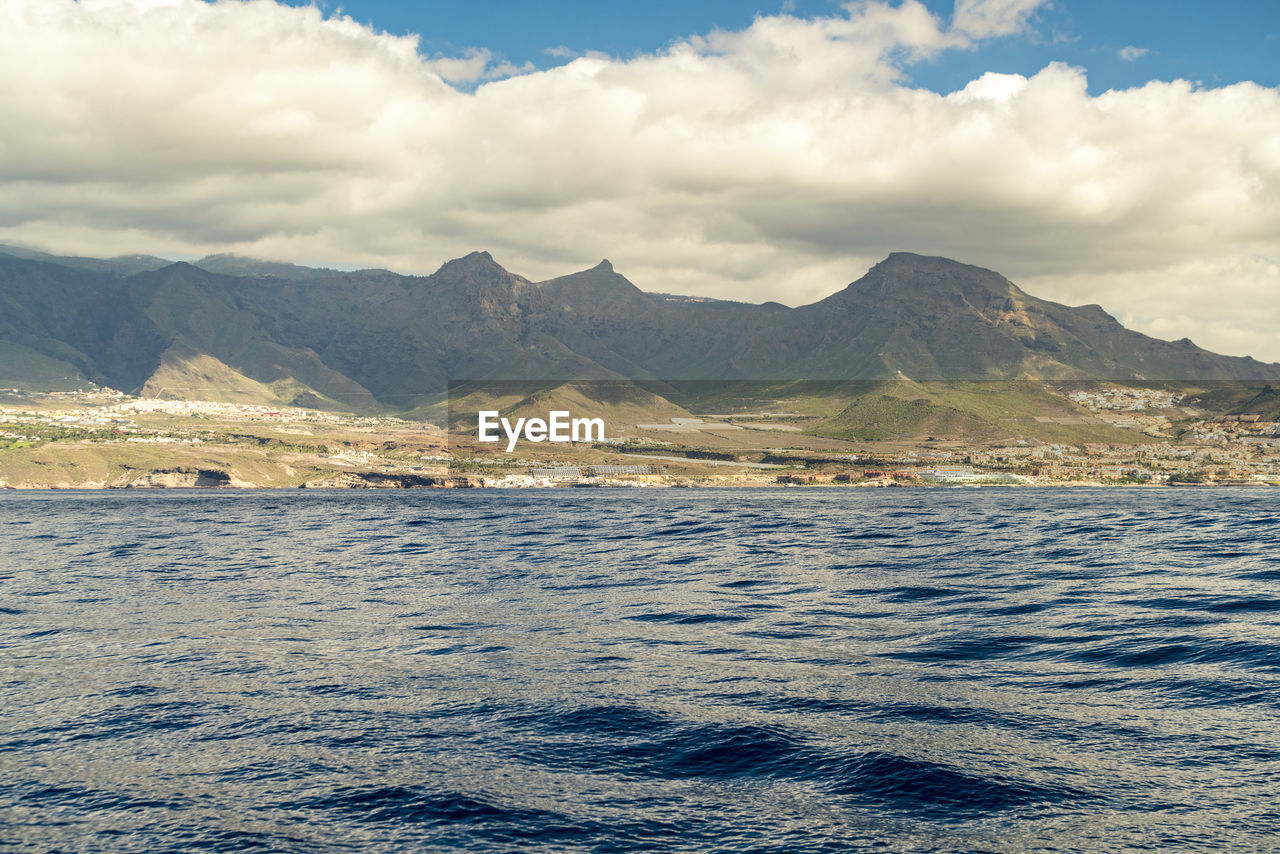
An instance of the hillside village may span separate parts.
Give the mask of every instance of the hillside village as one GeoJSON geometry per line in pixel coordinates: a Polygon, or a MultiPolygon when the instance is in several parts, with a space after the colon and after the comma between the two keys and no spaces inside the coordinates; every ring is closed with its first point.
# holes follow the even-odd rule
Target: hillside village
{"type": "Polygon", "coordinates": [[[1062,485],[1280,485],[1280,424],[1258,415],[1219,415],[1198,408],[1174,391],[1116,386],[1068,393],[1098,424],[1122,426],[1143,437],[1138,442],[1053,442],[1022,438],[982,443],[931,438],[922,442],[818,441],[805,432],[805,421],[792,412],[750,412],[637,423],[601,443],[526,449],[515,455],[487,454],[430,423],[391,416],[357,415],[255,404],[140,398],[109,389],[35,395],[15,390],[0,393],[0,488],[97,486],[394,487],[450,486],[491,487],[733,485],[833,486],[1062,485]]]}

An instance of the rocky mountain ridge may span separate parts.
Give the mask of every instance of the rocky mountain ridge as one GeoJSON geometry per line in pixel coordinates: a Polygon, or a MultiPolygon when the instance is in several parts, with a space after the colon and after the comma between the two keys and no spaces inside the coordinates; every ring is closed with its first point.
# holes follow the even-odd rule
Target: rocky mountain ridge
{"type": "Polygon", "coordinates": [[[430,276],[403,276],[385,270],[335,271],[217,256],[190,264],[134,255],[116,259],[64,258],[0,246],[0,386],[34,387],[89,382],[160,396],[288,404],[355,411],[410,410],[440,396],[452,379],[888,379],[1092,379],[1280,381],[1280,365],[1211,353],[1187,341],[1166,342],[1126,329],[1099,306],[1069,307],[1034,297],[993,271],[937,257],[894,252],[857,280],[823,300],[795,308],[714,300],[686,300],[644,292],[605,261],[590,269],[537,283],[506,270],[484,251],[448,262],[430,276]]]}

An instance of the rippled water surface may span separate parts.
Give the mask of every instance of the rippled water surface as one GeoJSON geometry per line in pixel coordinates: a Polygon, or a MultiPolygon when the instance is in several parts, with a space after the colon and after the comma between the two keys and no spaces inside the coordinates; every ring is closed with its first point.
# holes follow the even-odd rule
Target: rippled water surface
{"type": "Polygon", "coordinates": [[[0,495],[0,850],[43,851],[921,851],[1280,850],[1280,492],[1261,490],[806,490],[42,493],[0,495]]]}

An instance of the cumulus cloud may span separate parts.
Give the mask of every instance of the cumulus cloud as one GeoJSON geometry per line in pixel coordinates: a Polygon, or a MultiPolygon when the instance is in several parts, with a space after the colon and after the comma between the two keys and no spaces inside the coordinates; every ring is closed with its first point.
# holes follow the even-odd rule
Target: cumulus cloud
{"type": "Polygon", "coordinates": [[[423,67],[433,72],[446,81],[453,83],[473,83],[483,78],[489,70],[492,57],[491,53],[486,50],[472,48],[461,56],[451,57],[438,54],[431,58],[423,60],[423,67]]]}
{"type": "Polygon", "coordinates": [[[1117,52],[1119,57],[1128,62],[1133,62],[1145,56],[1150,53],[1150,49],[1129,45],[1122,48],[1117,52]]]}
{"type": "Polygon", "coordinates": [[[1280,361],[1280,282],[1274,262],[1280,247],[1280,92],[1249,83],[1208,90],[1179,80],[1090,96],[1084,70],[1053,63],[1031,77],[989,73],[947,96],[912,87],[904,74],[918,58],[1025,29],[1040,1],[959,0],[948,24],[916,1],[851,3],[832,17],[764,16],[742,31],[715,31],[627,60],[592,54],[540,71],[505,68],[481,48],[457,57],[423,57],[416,39],[379,33],[338,15],[261,0],[5,0],[0,18],[0,240],[91,254],[236,252],[277,259],[425,271],[473,249],[489,249],[504,265],[533,279],[561,274],[608,258],[642,288],[798,304],[830,294],[895,248],[944,255],[999,270],[1031,292],[1069,303],[1098,302],[1139,330],[1280,361]]]}
{"type": "Polygon", "coordinates": [[[975,38],[984,38],[1009,35],[1022,31],[1026,26],[1029,18],[1036,9],[1045,5],[1045,0],[956,0],[954,9],[953,28],[959,32],[975,38]]]}

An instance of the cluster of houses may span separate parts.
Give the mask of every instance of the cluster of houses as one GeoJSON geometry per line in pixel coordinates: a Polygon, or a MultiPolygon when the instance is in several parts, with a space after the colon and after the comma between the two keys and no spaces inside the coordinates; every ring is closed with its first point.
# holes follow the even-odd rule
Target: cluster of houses
{"type": "Polygon", "coordinates": [[[1106,410],[1135,412],[1175,407],[1185,399],[1183,394],[1160,389],[1148,389],[1121,387],[1112,387],[1095,391],[1077,390],[1069,392],[1067,396],[1074,402],[1096,412],[1106,410]]]}
{"type": "Polygon", "coordinates": [[[784,473],[776,476],[776,482],[785,485],[807,485],[828,483],[841,484],[851,484],[886,485],[913,481],[939,483],[970,483],[988,479],[992,475],[976,472],[971,466],[925,466],[893,469],[864,469],[860,471],[784,473]]]}

